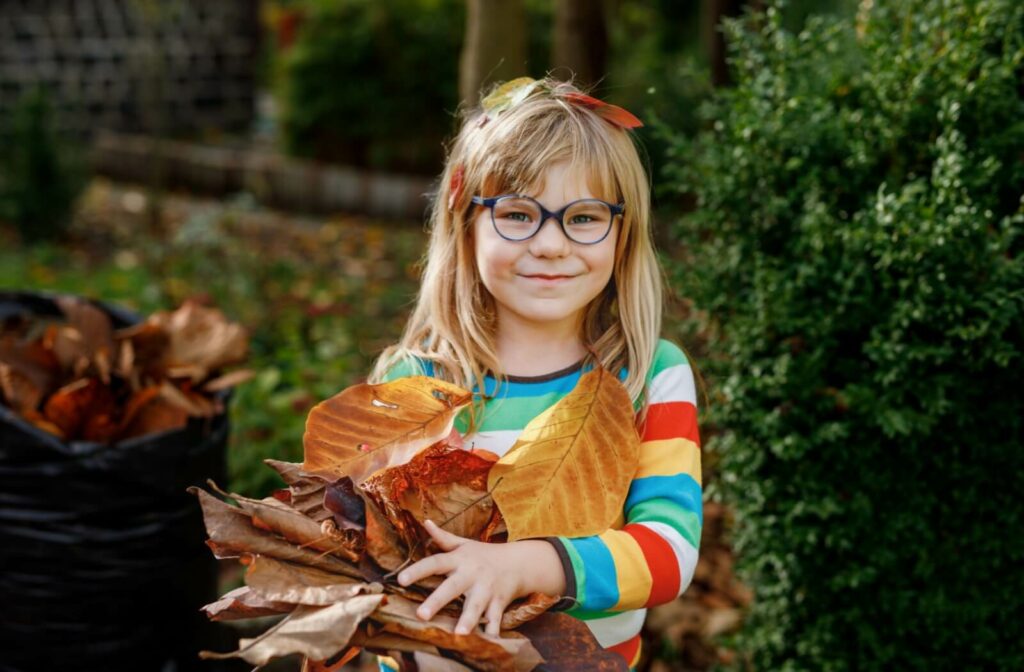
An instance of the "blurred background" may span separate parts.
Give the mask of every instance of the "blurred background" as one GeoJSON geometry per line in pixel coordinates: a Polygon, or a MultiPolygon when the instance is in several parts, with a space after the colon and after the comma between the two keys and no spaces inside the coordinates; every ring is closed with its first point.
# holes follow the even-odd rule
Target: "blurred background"
{"type": "MultiPolygon", "coordinates": [[[[1023,669],[1024,655],[1016,619],[1024,605],[1021,404],[1018,368],[1024,343],[1024,279],[1019,255],[1024,222],[1024,11],[1017,0],[387,0],[0,0],[0,289],[67,292],[97,298],[146,314],[191,300],[218,307],[249,330],[251,379],[233,393],[227,457],[230,489],[259,498],[279,485],[263,458],[301,461],[304,420],[312,405],[365,377],[376,354],[397,338],[414,297],[426,239],[425,216],[460,105],[474,104],[482,86],[517,76],[572,75],[595,95],[638,115],[655,199],[654,231],[673,287],[664,335],[685,345],[705,379],[708,395],[702,422],[706,497],[701,564],[684,597],[650,611],[641,670],[775,669],[1023,669]]],[[[236,567],[223,567],[221,593],[241,581],[236,567]]]]}

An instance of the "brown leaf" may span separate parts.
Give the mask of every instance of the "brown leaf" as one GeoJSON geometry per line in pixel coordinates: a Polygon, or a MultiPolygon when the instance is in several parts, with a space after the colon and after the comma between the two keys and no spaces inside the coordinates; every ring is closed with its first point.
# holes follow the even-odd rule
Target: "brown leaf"
{"type": "Polygon", "coordinates": [[[202,659],[221,659],[240,657],[251,664],[264,665],[273,659],[292,654],[301,654],[315,660],[327,659],[345,647],[361,621],[374,611],[384,598],[383,594],[358,595],[326,607],[298,606],[282,621],[259,637],[252,639],[240,639],[238,651],[222,654],[205,651],[199,652],[202,659]]]}
{"type": "Polygon", "coordinates": [[[394,571],[404,563],[408,553],[396,529],[371,499],[367,498],[365,502],[366,524],[365,532],[366,540],[366,552],[379,566],[389,571],[394,571]]]}
{"type": "Polygon", "coordinates": [[[382,592],[383,586],[377,583],[367,584],[311,567],[281,561],[265,556],[256,556],[249,565],[245,577],[246,584],[262,598],[269,601],[316,606],[324,606],[347,599],[355,595],[382,592]]]}
{"type": "Polygon", "coordinates": [[[616,377],[601,367],[583,375],[572,391],[529,423],[513,446],[491,469],[488,484],[507,524],[509,540],[556,535],[578,537],[598,534],[607,530],[621,513],[631,480],[638,466],[640,440],[636,430],[632,403],[625,389],[616,377]]]}
{"type": "Polygon", "coordinates": [[[134,394],[128,401],[118,438],[120,440],[186,427],[188,420],[188,412],[179,405],[168,400],[167,396],[162,393],[163,388],[158,386],[149,386],[134,394]]]}
{"type": "MultiPolygon", "coordinates": [[[[60,364],[53,352],[38,339],[24,340],[18,338],[16,334],[0,334],[0,362],[30,382],[33,389],[38,391],[44,398],[57,385],[61,373],[60,364]]],[[[38,403],[31,408],[39,409],[38,403]]]]}
{"type": "Polygon", "coordinates": [[[148,322],[162,328],[170,339],[163,360],[164,366],[169,369],[176,367],[197,367],[192,376],[193,381],[201,380],[211,372],[230,365],[245,362],[248,349],[248,334],[240,324],[229,322],[220,310],[203,306],[192,300],[187,300],[174,312],[158,312],[149,317],[148,322]]]}
{"type": "Polygon", "coordinates": [[[461,449],[452,449],[443,440],[416,454],[408,463],[379,472],[362,484],[362,489],[372,497],[402,537],[407,547],[414,548],[430,539],[422,525],[429,518],[458,536],[484,540],[496,505],[486,491],[487,474],[494,463],[477,455],[461,449]]]}
{"type": "Polygon", "coordinates": [[[454,631],[457,619],[442,613],[437,614],[429,621],[423,621],[415,615],[416,603],[395,595],[388,595],[386,601],[380,605],[371,618],[381,623],[383,630],[426,642],[455,653],[474,669],[499,672],[524,672],[533,669],[544,660],[528,640],[514,631],[506,632],[504,637],[495,637],[485,634],[479,627],[467,635],[457,635],[454,631]]]}
{"type": "Polygon", "coordinates": [[[67,325],[61,325],[51,333],[52,339],[51,347],[65,370],[74,370],[76,375],[84,375],[90,368],[106,385],[110,384],[110,371],[115,349],[112,324],[108,315],[88,301],[75,296],[58,296],[55,301],[67,318],[67,325]]]}
{"type": "Polygon", "coordinates": [[[97,433],[109,430],[111,437],[117,428],[111,418],[118,410],[113,394],[107,386],[93,378],[82,378],[55,391],[47,400],[43,409],[43,415],[61,430],[63,436],[69,439],[85,438],[92,439],[97,433]],[[86,437],[86,428],[91,433],[86,437]]]}
{"type": "MultiPolygon", "coordinates": [[[[220,493],[236,501],[241,509],[252,517],[253,523],[277,534],[300,547],[309,547],[357,563],[362,551],[361,535],[354,537],[343,537],[332,535],[319,524],[287,505],[271,497],[260,500],[251,499],[234,493],[220,493]]],[[[211,487],[217,488],[211,481],[211,487]]]]}
{"type": "Polygon", "coordinates": [[[583,621],[563,613],[547,612],[523,625],[516,631],[527,637],[545,661],[537,670],[548,672],[564,672],[582,670],[601,672],[628,672],[628,664],[622,656],[602,648],[588,627],[583,621]]]}
{"type": "Polygon", "coordinates": [[[282,478],[288,486],[291,494],[289,505],[318,523],[333,516],[331,512],[327,511],[323,504],[325,489],[328,481],[320,477],[302,472],[302,463],[292,463],[269,459],[264,459],[264,463],[272,467],[282,478]]]}
{"type": "Polygon", "coordinates": [[[0,393],[8,406],[24,416],[29,411],[36,411],[43,397],[43,390],[33,383],[32,379],[5,362],[0,362],[0,393]]]}
{"type": "Polygon", "coordinates": [[[389,651],[398,651],[413,652],[420,651],[440,656],[440,649],[426,642],[387,632],[379,632],[369,636],[361,627],[353,637],[350,643],[368,649],[373,649],[380,652],[389,651]]]}
{"type": "Polygon", "coordinates": [[[186,490],[199,498],[203,511],[204,521],[210,540],[208,544],[218,558],[237,557],[242,554],[266,555],[281,560],[298,563],[357,579],[363,578],[358,570],[350,564],[335,557],[297,546],[272,534],[255,528],[249,515],[240,509],[229,505],[196,487],[191,487],[186,490]]]}
{"type": "Polygon", "coordinates": [[[37,411],[30,409],[24,412],[23,417],[33,425],[62,439],[66,438],[60,428],[37,411]]]}
{"type": "Polygon", "coordinates": [[[346,664],[356,658],[359,654],[361,649],[357,646],[349,646],[343,651],[329,659],[324,661],[312,661],[308,658],[304,657],[302,666],[299,672],[341,672],[344,668],[346,664]]]}
{"type": "Polygon", "coordinates": [[[267,600],[251,588],[247,586],[242,586],[226,593],[220,599],[201,608],[212,621],[223,621],[236,620],[289,613],[295,606],[294,604],[267,600]]]}
{"type": "Polygon", "coordinates": [[[115,339],[130,344],[130,351],[126,353],[123,345],[119,358],[121,373],[125,375],[136,370],[144,377],[156,380],[161,379],[165,376],[165,366],[164,362],[165,354],[170,342],[170,336],[155,322],[146,321],[114,332],[115,339]]]}
{"type": "Polygon", "coordinates": [[[523,624],[538,617],[559,601],[559,598],[539,593],[531,593],[524,599],[511,604],[502,615],[500,627],[501,630],[509,630],[517,628],[523,624]]]}
{"type": "Polygon", "coordinates": [[[205,392],[210,393],[234,387],[251,379],[255,376],[255,371],[248,369],[240,369],[222,375],[205,383],[202,388],[205,392]]]}
{"type": "Polygon", "coordinates": [[[408,462],[418,451],[450,435],[457,412],[471,401],[471,393],[443,381],[423,376],[413,376],[377,385],[361,384],[352,386],[315,406],[307,417],[304,439],[304,470],[332,480],[348,475],[357,486],[378,470],[408,462]]]}
{"type": "Polygon", "coordinates": [[[350,478],[344,477],[326,486],[323,501],[324,507],[333,514],[333,519],[339,528],[345,530],[365,530],[365,504],[363,498],[356,491],[350,478]]]}

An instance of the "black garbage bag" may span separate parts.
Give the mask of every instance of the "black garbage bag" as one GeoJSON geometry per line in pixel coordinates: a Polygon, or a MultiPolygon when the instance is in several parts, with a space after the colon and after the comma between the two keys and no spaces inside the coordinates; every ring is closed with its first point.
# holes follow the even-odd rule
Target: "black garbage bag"
{"type": "MultiPolygon", "coordinates": [[[[114,445],[62,440],[34,426],[0,403],[0,669],[23,672],[59,669],[90,671],[131,669],[140,671],[227,670],[223,663],[198,660],[200,649],[228,650],[234,643],[225,627],[210,623],[198,608],[217,599],[217,564],[205,544],[206,534],[198,502],[184,490],[191,485],[204,485],[208,477],[226,483],[226,449],[230,427],[226,412],[210,419],[192,418],[184,428],[129,439],[114,445]]],[[[62,316],[50,293],[0,292],[0,321],[14,313],[62,316]]],[[[139,322],[139,316],[102,302],[92,302],[111,317],[116,329],[139,322]]],[[[230,390],[220,393],[226,410],[230,390]]]]}

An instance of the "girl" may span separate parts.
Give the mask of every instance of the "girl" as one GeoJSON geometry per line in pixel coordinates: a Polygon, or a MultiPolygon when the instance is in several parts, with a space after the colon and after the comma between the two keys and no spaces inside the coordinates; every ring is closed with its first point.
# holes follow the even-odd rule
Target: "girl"
{"type": "MultiPolygon", "coordinates": [[[[619,520],[606,533],[584,538],[550,537],[495,545],[459,537],[428,523],[425,527],[442,550],[404,569],[397,578],[403,586],[434,574],[448,577],[421,605],[417,615],[426,621],[459,595],[466,597],[456,631],[465,633],[485,622],[487,634],[497,635],[501,614],[511,600],[535,591],[564,597],[555,607],[585,621],[601,645],[621,655],[632,669],[640,659],[640,634],[647,608],[676,599],[690,583],[695,568],[702,525],[701,468],[694,377],[686,355],[675,343],[659,338],[663,287],[651,234],[648,182],[630,130],[641,123],[626,111],[585,95],[568,82],[522,78],[496,89],[477,110],[470,111],[450,149],[431,220],[431,237],[418,301],[400,342],[381,353],[369,381],[382,382],[408,375],[431,375],[476,391],[474,403],[455,422],[467,443],[504,455],[531,419],[569,392],[597,358],[608,371],[616,371],[634,402],[641,441],[640,462],[619,520]]],[[[417,653],[419,669],[444,669],[444,661],[417,653]]],[[[381,670],[398,669],[394,660],[381,658],[381,670]]]]}

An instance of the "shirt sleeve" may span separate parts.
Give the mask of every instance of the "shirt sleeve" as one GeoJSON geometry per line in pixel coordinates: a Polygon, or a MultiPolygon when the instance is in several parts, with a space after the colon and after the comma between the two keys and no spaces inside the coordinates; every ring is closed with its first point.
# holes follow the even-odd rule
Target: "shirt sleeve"
{"type": "Polygon", "coordinates": [[[684,353],[674,344],[662,340],[666,347],[660,348],[648,390],[648,408],[646,420],[638,428],[641,440],[638,470],[630,485],[624,508],[624,526],[589,537],[547,537],[559,553],[566,574],[567,596],[554,608],[563,609],[572,606],[572,612],[624,611],[659,605],[674,600],[690,585],[696,567],[703,520],[700,442],[697,421],[696,393],[693,373],[684,353]]]}

